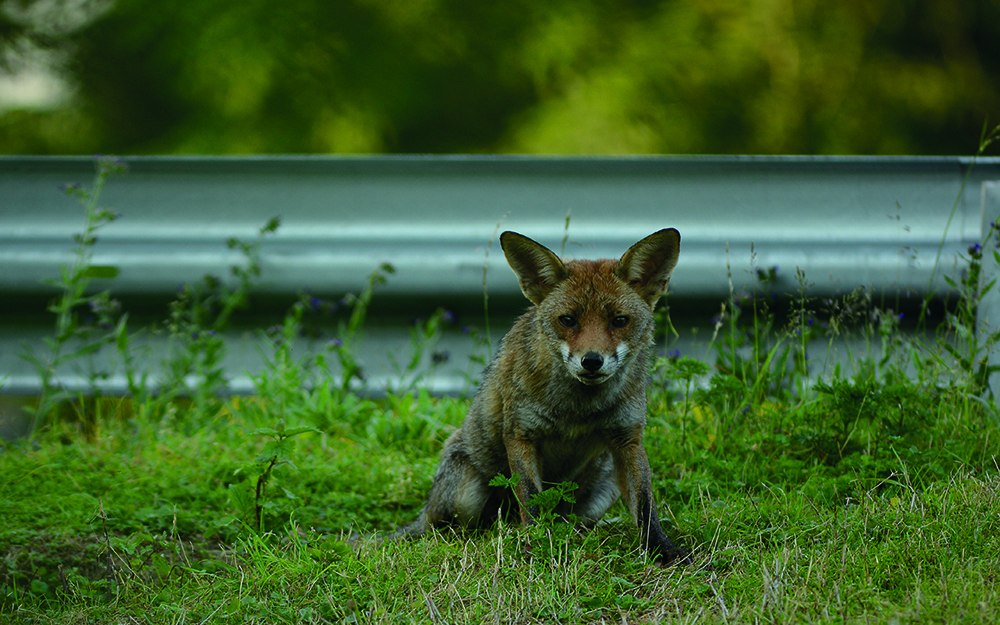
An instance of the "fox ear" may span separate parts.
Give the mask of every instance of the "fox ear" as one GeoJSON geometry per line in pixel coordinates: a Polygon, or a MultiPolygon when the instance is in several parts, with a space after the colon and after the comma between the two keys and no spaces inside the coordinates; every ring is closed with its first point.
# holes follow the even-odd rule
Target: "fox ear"
{"type": "Polygon", "coordinates": [[[507,231],[500,235],[500,243],[509,264],[517,277],[522,291],[529,301],[537,306],[562,281],[568,277],[568,272],[564,264],[552,251],[531,239],[515,232],[507,231]]]}
{"type": "Polygon", "coordinates": [[[652,308],[661,296],[666,292],[670,276],[677,263],[679,253],[680,235],[676,229],[671,228],[658,231],[646,237],[629,248],[621,258],[615,271],[617,276],[633,287],[652,308]]]}

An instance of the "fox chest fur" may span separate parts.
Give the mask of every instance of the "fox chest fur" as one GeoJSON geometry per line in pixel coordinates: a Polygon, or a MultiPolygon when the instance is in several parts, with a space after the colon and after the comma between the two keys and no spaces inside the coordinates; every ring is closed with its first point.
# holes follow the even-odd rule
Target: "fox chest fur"
{"type": "Polygon", "coordinates": [[[578,486],[572,514],[592,525],[622,495],[640,531],[644,547],[663,564],[688,555],[669,541],[660,526],[652,494],[650,469],[641,438],[646,419],[645,391],[651,365],[654,328],[653,308],[666,289],[678,256],[680,237],[676,230],[666,228],[634,244],[620,259],[563,261],[545,247],[512,231],[500,236],[505,255],[532,307],[515,322],[486,372],[463,426],[447,440],[427,501],[417,521],[397,531],[397,538],[418,536],[433,527],[451,523],[474,527],[483,526],[495,513],[499,490],[488,484],[495,475],[520,475],[514,493],[523,523],[533,523],[539,512],[532,498],[549,484],[573,480],[578,486]]]}

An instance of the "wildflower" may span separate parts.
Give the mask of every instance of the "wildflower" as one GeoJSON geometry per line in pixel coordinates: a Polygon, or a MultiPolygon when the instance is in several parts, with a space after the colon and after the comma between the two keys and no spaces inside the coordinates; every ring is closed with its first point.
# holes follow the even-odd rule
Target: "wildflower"
{"type": "Polygon", "coordinates": [[[342,340],[338,339],[330,339],[332,340],[328,341],[328,345],[334,347],[339,347],[343,345],[343,344],[342,340]]]}
{"type": "Polygon", "coordinates": [[[127,171],[128,167],[126,162],[122,158],[113,156],[106,156],[99,153],[94,155],[94,157],[98,165],[100,173],[106,174],[121,173],[127,171]]]}
{"type": "Polygon", "coordinates": [[[449,310],[445,310],[442,314],[441,319],[448,323],[454,323],[456,319],[455,314],[449,310]]]}
{"type": "Polygon", "coordinates": [[[981,251],[982,249],[980,243],[975,243],[968,248],[968,252],[971,258],[976,259],[981,258],[981,251]]]}
{"type": "Polygon", "coordinates": [[[665,355],[668,360],[675,362],[679,359],[681,355],[679,349],[675,349],[666,353],[665,355]]]}

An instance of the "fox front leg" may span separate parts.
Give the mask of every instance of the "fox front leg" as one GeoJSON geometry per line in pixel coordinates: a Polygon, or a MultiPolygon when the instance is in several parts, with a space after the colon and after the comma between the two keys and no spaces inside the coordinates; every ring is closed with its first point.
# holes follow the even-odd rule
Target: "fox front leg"
{"type": "Polygon", "coordinates": [[[532,441],[521,439],[514,437],[509,437],[504,440],[512,475],[516,473],[521,476],[514,489],[519,505],[522,524],[526,526],[534,523],[540,513],[539,505],[530,505],[529,503],[541,490],[541,478],[539,470],[536,444],[532,441]]]}
{"type": "Polygon", "coordinates": [[[668,565],[678,561],[690,564],[690,557],[687,551],[673,544],[666,535],[660,524],[652,491],[651,472],[646,451],[637,436],[627,442],[614,448],[613,452],[619,485],[627,506],[639,530],[641,544],[659,564],[668,565]]]}

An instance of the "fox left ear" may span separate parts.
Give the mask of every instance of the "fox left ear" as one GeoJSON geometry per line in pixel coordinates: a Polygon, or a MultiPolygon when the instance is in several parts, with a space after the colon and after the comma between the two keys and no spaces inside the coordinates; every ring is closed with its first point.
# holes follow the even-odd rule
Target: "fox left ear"
{"type": "Polygon", "coordinates": [[[670,276],[677,263],[679,253],[680,235],[676,229],[668,228],[651,234],[630,247],[620,259],[615,270],[616,275],[633,287],[650,306],[654,307],[659,298],[666,292],[670,276]]]}
{"type": "Polygon", "coordinates": [[[507,231],[500,236],[501,245],[509,264],[516,275],[522,292],[536,306],[562,281],[568,277],[568,272],[564,264],[552,251],[531,239],[515,232],[507,231]]]}

